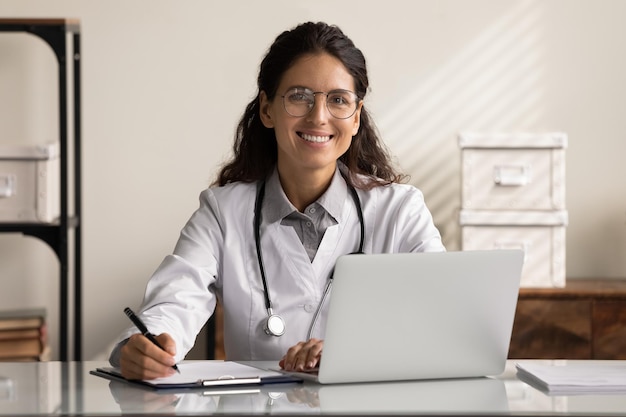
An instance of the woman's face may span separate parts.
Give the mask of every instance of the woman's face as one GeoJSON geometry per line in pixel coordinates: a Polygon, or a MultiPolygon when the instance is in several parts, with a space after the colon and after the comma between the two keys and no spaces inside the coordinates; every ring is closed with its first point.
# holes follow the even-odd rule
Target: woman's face
{"type": "Polygon", "coordinates": [[[338,119],[330,114],[326,104],[327,98],[326,94],[316,94],[313,107],[309,113],[301,117],[295,117],[287,113],[283,104],[283,95],[294,87],[304,88],[314,92],[322,92],[326,93],[336,90],[345,90],[354,91],[354,81],[340,60],[328,54],[306,55],[298,59],[284,74],[278,87],[276,95],[272,101],[268,100],[265,92],[261,92],[261,118],[265,127],[274,129],[278,147],[278,168],[281,175],[318,174],[332,175],[335,169],[337,159],[346,152],[359,128],[361,103],[359,102],[355,113],[346,119],[338,119]]]}

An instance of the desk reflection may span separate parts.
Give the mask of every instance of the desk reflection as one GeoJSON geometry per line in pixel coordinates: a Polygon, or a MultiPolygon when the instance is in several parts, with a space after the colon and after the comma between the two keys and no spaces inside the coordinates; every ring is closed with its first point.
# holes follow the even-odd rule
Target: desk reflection
{"type": "MultiPolygon", "coordinates": [[[[519,380],[516,375],[515,363],[510,360],[504,373],[496,379],[488,378],[336,385],[298,384],[272,385],[249,387],[244,390],[189,390],[184,392],[156,391],[91,375],[89,371],[108,364],[102,361],[64,362],[0,363],[0,416],[30,415],[95,416],[127,414],[162,415],[207,415],[212,413],[233,414],[281,414],[388,415],[392,414],[499,415],[524,414],[563,416],[572,414],[625,416],[626,394],[604,393],[588,395],[550,396],[519,380]]],[[[615,361],[616,366],[622,366],[626,361],[615,361]]]]}
{"type": "Polygon", "coordinates": [[[135,388],[129,388],[128,384],[111,380],[109,384],[109,388],[114,400],[119,406],[122,413],[132,414],[135,413],[172,413],[176,412],[178,404],[181,398],[181,394],[166,392],[159,392],[151,390],[135,388]]]}
{"type": "Polygon", "coordinates": [[[283,414],[287,413],[300,414],[341,413],[357,414],[362,413],[391,413],[422,412],[505,413],[509,411],[504,381],[488,378],[467,379],[328,385],[321,385],[312,383],[269,385],[251,388],[226,390],[197,390],[180,392],[157,391],[131,386],[122,382],[110,381],[109,388],[122,413],[218,413],[283,414]]]}

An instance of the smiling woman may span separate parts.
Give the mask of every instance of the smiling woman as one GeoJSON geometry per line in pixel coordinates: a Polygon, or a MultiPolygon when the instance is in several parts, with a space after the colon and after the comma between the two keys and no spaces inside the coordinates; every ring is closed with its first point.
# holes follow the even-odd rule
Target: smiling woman
{"type": "Polygon", "coordinates": [[[333,269],[338,256],[350,253],[383,253],[445,251],[420,191],[401,182],[403,176],[396,172],[363,102],[369,85],[364,55],[338,27],[322,23],[304,23],[278,36],[260,65],[257,96],[248,104],[238,126],[232,159],[223,166],[214,184],[200,195],[200,206],[183,229],[173,254],[166,257],[148,283],[140,316],[164,349],[160,349],[132,328],[125,330],[111,356],[112,364],[119,365],[125,378],[153,378],[170,374],[174,363],[184,358],[207,319],[213,314],[218,299],[224,312],[224,345],[227,360],[276,360],[287,370],[314,368],[321,358],[333,269]]]}
{"type": "Polygon", "coordinates": [[[353,98],[354,81],[341,61],[325,52],[313,55],[306,55],[298,59],[284,74],[278,88],[279,93],[284,91],[285,95],[269,100],[266,93],[262,91],[260,95],[261,120],[266,128],[274,129],[278,149],[277,160],[277,169],[287,198],[301,211],[318,198],[328,185],[337,165],[337,161],[348,149],[359,128],[362,103],[353,98]],[[342,117],[336,117],[330,110],[331,108],[342,117]],[[344,91],[343,96],[349,98],[342,100],[340,91],[344,91]],[[330,106],[328,102],[332,98],[336,99],[330,106]],[[317,94],[312,91],[321,91],[317,94]]]}
{"type": "MultiPolygon", "coordinates": [[[[278,111],[282,104],[275,97],[284,98],[288,90],[299,89],[301,93],[310,90],[308,101],[310,107],[306,114],[290,114],[285,106],[281,114],[275,111],[274,115],[284,119],[288,116],[303,117],[314,110],[318,92],[325,94],[334,90],[347,90],[348,95],[354,94],[355,112],[347,116],[359,123],[352,146],[341,156],[340,161],[348,167],[350,172],[366,175],[371,181],[361,181],[360,185],[365,188],[378,183],[381,179],[387,182],[399,182],[404,177],[396,173],[373,123],[363,103],[369,87],[365,56],[338,27],[320,23],[307,22],[278,36],[262,62],[257,80],[259,93],[248,105],[239,125],[233,150],[235,155],[232,161],[223,167],[215,184],[223,185],[237,181],[257,181],[267,176],[274,168],[277,158],[277,135],[271,120],[264,118],[261,106],[264,101],[273,103],[278,111]],[[325,63],[324,74],[315,66],[319,63],[325,63]],[[324,88],[312,86],[314,82],[325,84],[324,88]]],[[[347,181],[359,181],[353,175],[347,181]]],[[[329,136],[325,134],[309,136],[329,136]]]]}

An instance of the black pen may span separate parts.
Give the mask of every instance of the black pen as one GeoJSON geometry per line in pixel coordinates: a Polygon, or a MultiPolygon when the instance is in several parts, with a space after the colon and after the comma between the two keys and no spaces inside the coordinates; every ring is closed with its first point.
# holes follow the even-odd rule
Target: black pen
{"type": "MultiPolygon", "coordinates": [[[[163,348],[152,333],[150,333],[145,325],[137,315],[128,307],[124,308],[124,312],[145,337],[147,338],[154,344],[162,350],[164,350],[163,348]]],[[[171,367],[179,373],[180,372],[176,364],[171,367]]]]}

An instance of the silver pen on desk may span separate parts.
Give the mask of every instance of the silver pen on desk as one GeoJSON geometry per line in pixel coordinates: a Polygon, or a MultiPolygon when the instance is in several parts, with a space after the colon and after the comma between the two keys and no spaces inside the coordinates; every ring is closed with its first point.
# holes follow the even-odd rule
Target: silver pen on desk
{"type": "MultiPolygon", "coordinates": [[[[154,335],[150,332],[148,330],[146,326],[136,314],[128,307],[124,308],[124,312],[144,336],[150,340],[154,344],[162,350],[165,350],[156,339],[154,335]]],[[[180,371],[175,363],[172,367],[174,369],[180,374],[180,371]]]]}

